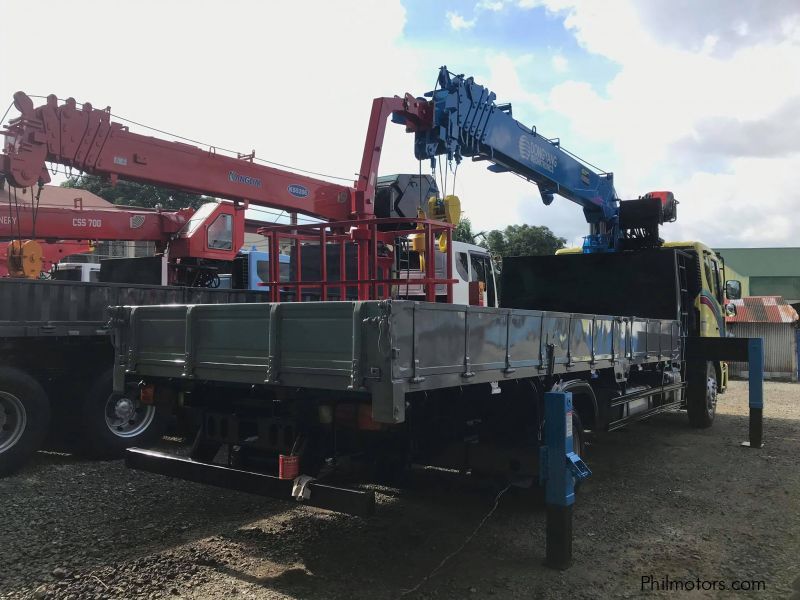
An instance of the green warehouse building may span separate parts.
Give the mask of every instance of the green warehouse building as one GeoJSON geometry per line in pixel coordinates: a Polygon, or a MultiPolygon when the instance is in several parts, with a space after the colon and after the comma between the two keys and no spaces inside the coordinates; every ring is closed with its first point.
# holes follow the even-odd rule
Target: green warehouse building
{"type": "Polygon", "coordinates": [[[719,248],[715,250],[724,258],[727,279],[739,279],[742,283],[742,296],[781,296],[790,304],[800,303],[800,247],[789,247],[785,248],[719,248]]]}

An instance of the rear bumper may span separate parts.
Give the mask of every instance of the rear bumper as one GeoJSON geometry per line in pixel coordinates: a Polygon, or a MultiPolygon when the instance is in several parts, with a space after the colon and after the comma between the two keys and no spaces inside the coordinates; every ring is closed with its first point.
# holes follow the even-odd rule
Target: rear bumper
{"type": "MultiPolygon", "coordinates": [[[[278,499],[293,500],[292,493],[293,481],[259,473],[235,469],[219,465],[203,463],[165,453],[137,448],[131,448],[125,451],[125,463],[128,468],[140,470],[186,480],[278,499]]],[[[374,492],[332,486],[313,481],[308,484],[310,495],[302,504],[362,517],[374,514],[375,506],[374,492]]]]}

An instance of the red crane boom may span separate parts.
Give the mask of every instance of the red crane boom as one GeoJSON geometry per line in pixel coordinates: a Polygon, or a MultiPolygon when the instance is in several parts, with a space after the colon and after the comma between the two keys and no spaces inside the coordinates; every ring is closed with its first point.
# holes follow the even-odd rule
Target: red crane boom
{"type": "Polygon", "coordinates": [[[79,109],[73,97],[60,106],[55,95],[48,96],[45,105],[36,107],[26,94],[18,91],[14,96],[14,105],[21,114],[2,133],[7,139],[0,161],[0,173],[4,173],[12,186],[27,187],[51,180],[44,163],[58,163],[88,173],[170,187],[184,191],[306,214],[331,221],[368,217],[373,214],[374,189],[386,118],[393,112],[404,112],[410,132],[430,121],[429,103],[417,100],[408,95],[404,98],[378,98],[374,103],[362,163],[362,170],[355,187],[340,185],[255,163],[252,156],[235,158],[217,153],[213,147],[205,149],[179,142],[172,142],[130,132],[127,126],[111,121],[110,107],[100,111],[87,102],[79,109]]]}
{"type": "MultiPolygon", "coordinates": [[[[153,239],[143,232],[130,232],[135,217],[141,228],[148,221],[148,234],[170,244],[170,256],[230,260],[242,245],[244,224],[244,208],[251,204],[315,216],[327,222],[332,235],[345,236],[358,246],[358,274],[359,296],[375,296],[377,288],[367,283],[379,279],[378,270],[389,269],[398,225],[393,223],[394,234],[383,233],[370,220],[375,217],[375,190],[387,118],[392,115],[411,132],[425,131],[432,126],[432,103],[410,95],[374,99],[362,158],[361,169],[353,187],[333,183],[254,163],[254,155],[233,157],[217,153],[213,147],[206,149],[180,142],[169,141],[130,132],[127,126],[111,121],[110,107],[99,111],[86,102],[79,108],[72,97],[60,105],[56,95],[48,96],[44,105],[36,107],[26,94],[17,91],[13,102],[20,114],[0,133],[7,138],[0,159],[0,173],[12,187],[24,188],[49,182],[46,162],[59,164],[87,173],[157,185],[234,201],[218,205],[213,219],[206,215],[199,233],[189,223],[185,228],[177,227],[185,215],[148,220],[148,215],[110,215],[71,214],[70,210],[42,211],[34,220],[33,209],[16,224],[16,238],[34,236],[41,238],[83,239],[153,239]],[[229,213],[232,232],[224,246],[211,244],[210,230],[229,213]]],[[[446,284],[452,294],[451,282],[437,279],[431,265],[420,283],[430,288],[425,293],[433,298],[435,284],[446,284]]],[[[445,227],[450,225],[428,222],[428,237],[445,227]]],[[[13,214],[9,214],[5,237],[14,237],[13,214]]],[[[383,291],[390,289],[389,280],[384,277],[383,291]]],[[[4,233],[0,222],[0,237],[4,233]]]]}
{"type": "Polygon", "coordinates": [[[195,209],[186,208],[175,211],[154,211],[131,209],[85,209],[79,206],[73,208],[57,207],[41,207],[33,210],[30,205],[20,205],[18,212],[14,207],[0,216],[0,239],[9,239],[17,237],[51,240],[85,240],[98,241],[103,240],[126,241],[167,241],[185,226],[195,209]]]}

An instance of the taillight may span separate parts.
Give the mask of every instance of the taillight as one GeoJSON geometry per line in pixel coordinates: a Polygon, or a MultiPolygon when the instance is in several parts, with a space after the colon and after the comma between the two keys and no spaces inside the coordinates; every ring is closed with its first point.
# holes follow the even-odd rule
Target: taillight
{"type": "Polygon", "coordinates": [[[155,385],[145,385],[140,388],[139,399],[141,403],[146,405],[150,405],[154,404],[155,400],[155,385]]]}

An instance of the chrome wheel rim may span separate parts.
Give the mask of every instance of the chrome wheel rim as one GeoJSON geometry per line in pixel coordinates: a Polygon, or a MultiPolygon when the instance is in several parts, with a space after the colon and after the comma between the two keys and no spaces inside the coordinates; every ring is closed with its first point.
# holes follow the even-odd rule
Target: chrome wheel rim
{"type": "Polygon", "coordinates": [[[26,428],[27,422],[27,414],[24,406],[19,398],[8,392],[0,391],[0,453],[7,451],[18,443],[26,428]]]}
{"type": "Polygon", "coordinates": [[[114,435],[123,438],[130,438],[135,437],[147,430],[154,420],[156,410],[153,405],[143,405],[139,401],[123,396],[111,395],[105,405],[105,421],[108,428],[114,435]]]}

